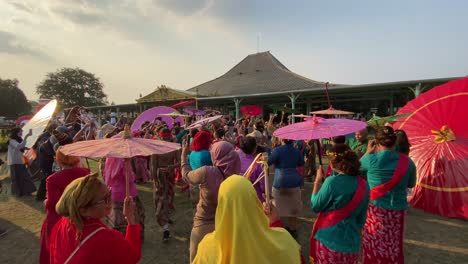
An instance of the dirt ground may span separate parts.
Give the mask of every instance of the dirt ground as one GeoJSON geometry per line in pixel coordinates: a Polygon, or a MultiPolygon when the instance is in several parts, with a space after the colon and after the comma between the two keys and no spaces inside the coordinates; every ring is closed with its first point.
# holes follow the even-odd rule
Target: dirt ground
{"type": "MultiPolygon", "coordinates": [[[[409,209],[406,220],[405,251],[406,263],[468,263],[468,222],[462,220],[445,218],[425,213],[416,209],[409,209]]],[[[39,239],[42,222],[45,216],[43,204],[34,200],[34,197],[15,198],[11,196],[9,188],[9,179],[6,174],[0,175],[0,179],[3,179],[4,192],[0,194],[0,229],[7,229],[8,233],[0,238],[0,263],[38,263],[39,245],[39,239]]],[[[172,229],[173,239],[167,244],[162,244],[162,231],[156,223],[152,203],[151,184],[142,184],[138,186],[139,195],[145,205],[146,213],[146,227],[142,258],[139,263],[156,263],[160,264],[173,263],[188,263],[189,255],[189,244],[193,210],[186,194],[180,193],[179,186],[176,195],[176,212],[174,216],[175,225],[172,229]]],[[[299,235],[298,240],[302,246],[304,255],[308,256],[309,237],[315,216],[308,207],[308,202],[312,188],[311,183],[306,183],[303,194],[304,208],[304,215],[300,218],[299,235]]]]}

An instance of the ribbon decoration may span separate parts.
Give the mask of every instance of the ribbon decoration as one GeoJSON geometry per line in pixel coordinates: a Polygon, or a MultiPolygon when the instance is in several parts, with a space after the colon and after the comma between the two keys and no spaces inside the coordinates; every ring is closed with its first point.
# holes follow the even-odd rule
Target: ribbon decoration
{"type": "Polygon", "coordinates": [[[438,144],[451,141],[455,141],[456,139],[454,132],[446,125],[443,125],[440,130],[431,130],[431,131],[434,136],[434,141],[437,145],[438,144]]]}

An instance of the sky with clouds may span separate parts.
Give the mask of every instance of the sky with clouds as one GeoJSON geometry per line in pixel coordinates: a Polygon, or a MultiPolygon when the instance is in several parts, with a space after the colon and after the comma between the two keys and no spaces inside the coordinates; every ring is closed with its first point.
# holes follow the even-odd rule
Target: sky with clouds
{"type": "Polygon", "coordinates": [[[268,50],[292,71],[315,80],[351,84],[357,84],[459,76],[468,75],[468,2],[463,0],[397,0],[391,1],[357,0],[350,1],[338,0],[296,0],[284,1],[262,0],[22,0],[0,0],[0,78],[17,78],[28,99],[38,99],[35,88],[45,77],[46,73],[65,67],[79,67],[98,76],[103,82],[110,101],[117,103],[131,103],[142,94],[150,93],[160,84],[184,90],[220,76],[249,54],[257,52],[257,39],[260,39],[260,52],[268,50]]]}

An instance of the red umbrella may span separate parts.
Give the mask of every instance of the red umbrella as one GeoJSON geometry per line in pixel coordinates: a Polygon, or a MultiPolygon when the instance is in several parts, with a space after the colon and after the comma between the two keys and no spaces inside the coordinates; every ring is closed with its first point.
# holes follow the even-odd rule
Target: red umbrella
{"type": "Polygon", "coordinates": [[[190,105],[195,104],[196,100],[189,100],[187,101],[182,101],[178,103],[171,106],[171,108],[178,108],[190,105]]]}
{"type": "Polygon", "coordinates": [[[245,115],[248,116],[256,116],[261,114],[263,110],[262,109],[261,107],[254,105],[249,105],[241,107],[240,111],[245,115]]]}
{"type": "Polygon", "coordinates": [[[465,116],[468,111],[468,78],[458,79],[434,88],[412,100],[397,113],[413,113],[406,117],[398,120],[392,127],[403,130],[407,133],[411,146],[410,156],[417,166],[417,184],[409,201],[413,207],[420,208],[428,212],[450,217],[468,218],[468,160],[468,123],[465,116]]]}

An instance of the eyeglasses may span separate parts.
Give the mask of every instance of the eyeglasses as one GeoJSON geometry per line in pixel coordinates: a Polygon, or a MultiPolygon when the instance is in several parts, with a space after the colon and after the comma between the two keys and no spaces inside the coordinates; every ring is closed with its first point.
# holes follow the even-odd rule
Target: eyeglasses
{"type": "Polygon", "coordinates": [[[112,198],[110,189],[107,194],[104,197],[104,198],[98,201],[91,204],[91,207],[94,206],[107,205],[111,203],[111,198],[112,198]]]}

